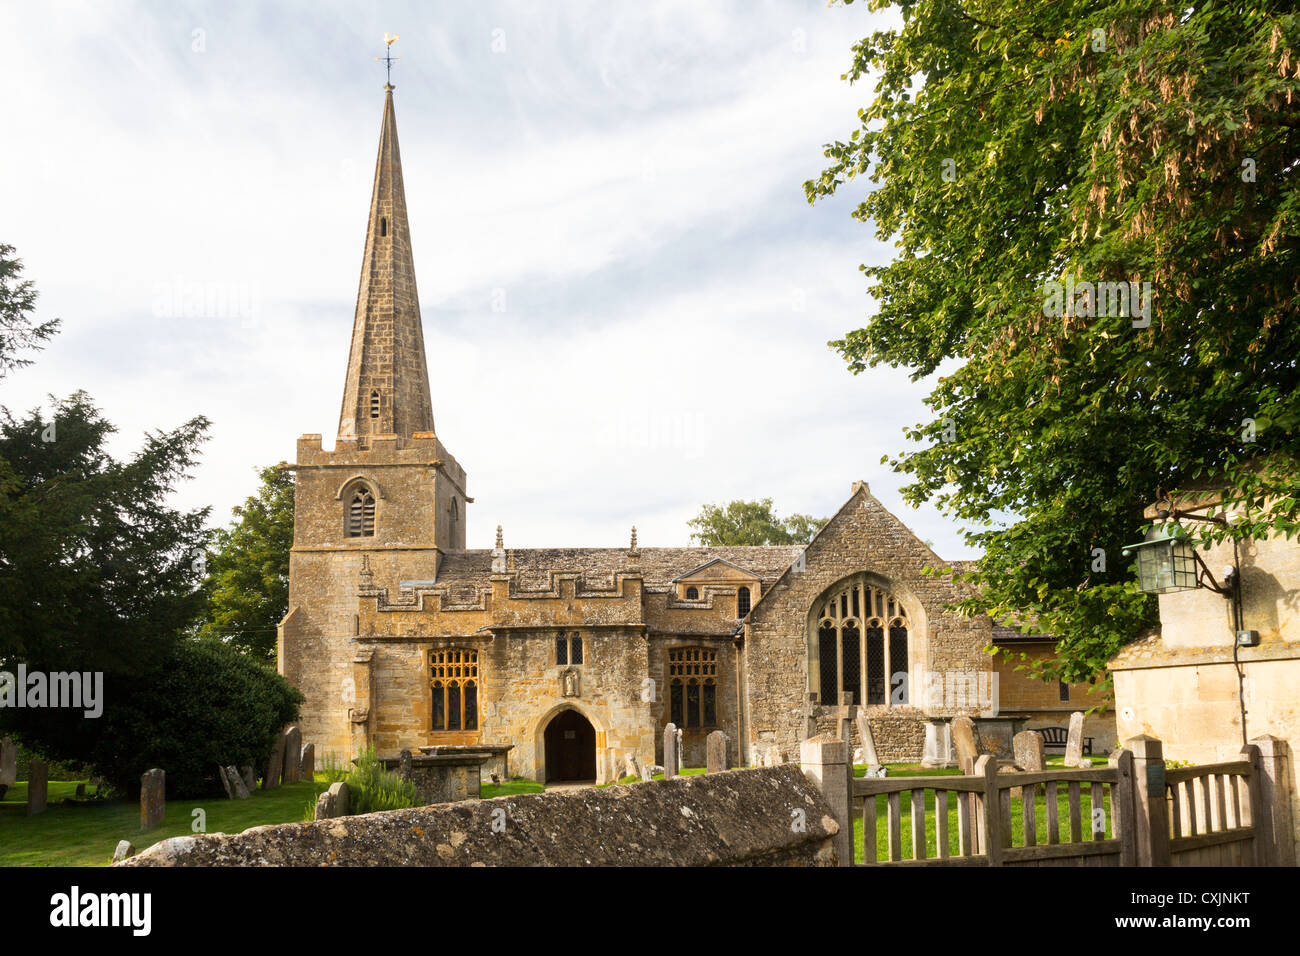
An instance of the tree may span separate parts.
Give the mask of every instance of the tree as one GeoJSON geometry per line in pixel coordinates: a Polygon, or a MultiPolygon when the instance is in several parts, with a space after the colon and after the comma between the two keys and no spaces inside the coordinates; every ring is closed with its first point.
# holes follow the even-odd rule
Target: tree
{"type": "Polygon", "coordinates": [[[42,348],[41,343],[52,337],[58,329],[59,319],[53,319],[34,324],[29,314],[34,310],[38,294],[31,280],[20,279],[23,269],[22,261],[14,257],[14,246],[0,243],[0,379],[16,369],[29,365],[32,360],[19,356],[22,351],[42,348]]]}
{"type": "Polygon", "coordinates": [[[828,519],[818,519],[802,514],[794,514],[785,519],[778,518],[772,511],[772,499],[766,498],[758,501],[733,501],[722,507],[715,505],[703,505],[699,514],[687,523],[693,530],[691,537],[704,546],[807,544],[828,519]]]}
{"type": "Polygon", "coordinates": [[[294,483],[292,473],[280,465],[261,468],[258,492],[233,510],[236,521],[214,533],[207,560],[207,588],[209,600],[201,635],[225,641],[258,660],[274,662],[276,647],[276,627],[288,611],[289,554],[293,541],[294,511],[294,483]]]}
{"type": "MultiPolygon", "coordinates": [[[[206,508],[187,512],[168,507],[167,498],[194,465],[209,422],[200,416],[172,431],[147,433],[142,450],[130,460],[118,461],[105,452],[105,441],[115,431],[81,391],[55,404],[48,420],[35,409],[20,419],[0,408],[0,668],[12,672],[19,661],[31,672],[102,672],[107,706],[120,697],[126,679],[155,673],[159,663],[202,607],[197,559],[204,551],[206,508]]],[[[58,759],[88,760],[103,724],[75,709],[42,710],[0,709],[0,722],[19,732],[28,744],[58,759]]]]}
{"type": "Polygon", "coordinates": [[[972,527],[966,539],[984,552],[970,580],[981,593],[961,606],[1058,635],[1057,651],[1042,676],[1093,679],[1120,646],[1156,620],[1155,601],[1138,593],[1121,549],[1145,531],[1142,508],[1163,493],[1202,487],[1224,489],[1249,515],[1234,527],[1199,526],[1205,539],[1300,531],[1300,372],[1297,161],[1300,157],[1300,16],[1287,8],[1240,4],[1062,0],[1028,9],[1012,0],[903,2],[903,27],[874,33],[856,45],[848,80],[875,79],[874,96],[848,140],[826,146],[830,167],[804,187],[811,202],[864,175],[874,185],[853,215],[898,245],[893,262],[863,269],[879,306],[869,323],[833,343],[855,374],[881,362],[912,369],[914,379],[944,371],[928,399],[933,417],[906,432],[919,445],[887,460],[914,480],[902,490],[910,504],[930,499],[972,527]]]}

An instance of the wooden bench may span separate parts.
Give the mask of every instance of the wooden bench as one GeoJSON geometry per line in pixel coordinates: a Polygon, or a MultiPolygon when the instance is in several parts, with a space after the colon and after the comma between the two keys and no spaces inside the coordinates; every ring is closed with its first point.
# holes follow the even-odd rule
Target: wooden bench
{"type": "MultiPolygon", "coordinates": [[[[1050,727],[1037,729],[1044,739],[1044,748],[1060,748],[1063,752],[1068,743],[1068,729],[1060,727],[1050,727]]],[[[1093,737],[1082,737],[1082,754],[1092,755],[1093,737]]]]}

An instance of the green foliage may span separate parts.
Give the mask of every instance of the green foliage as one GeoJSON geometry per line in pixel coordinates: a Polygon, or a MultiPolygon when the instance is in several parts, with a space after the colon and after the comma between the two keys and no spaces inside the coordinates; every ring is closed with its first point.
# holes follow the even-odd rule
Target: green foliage
{"type": "Polygon", "coordinates": [[[82,722],[90,726],[81,750],[107,780],[125,793],[138,794],[140,773],[155,766],[165,770],[168,797],[221,796],[217,765],[265,767],[282,727],[296,720],[303,695],[282,677],[221,642],[191,639],[178,642],[165,656],[158,671],[122,681],[107,698],[103,718],[82,722]]]}
{"type": "Polygon", "coordinates": [[[208,605],[200,635],[222,640],[255,658],[269,662],[275,659],[277,634],[276,628],[288,610],[289,552],[293,542],[294,486],[292,473],[280,465],[260,469],[260,485],[256,494],[234,509],[235,521],[214,533],[208,554],[206,585],[208,605]]]}
{"type": "Polygon", "coordinates": [[[874,95],[848,140],[826,146],[830,167],[804,187],[811,202],[862,176],[873,184],[854,214],[899,250],[888,266],[863,267],[879,309],[867,324],[833,343],[856,373],[880,363],[912,368],[915,378],[941,373],[928,400],[933,416],[906,433],[919,446],[887,460],[914,480],[902,490],[909,504],[930,500],[971,527],[966,539],[985,554],[968,578],[982,593],[960,606],[1059,637],[1056,656],[1039,669],[1041,677],[1094,679],[1119,647],[1156,621],[1155,601],[1138,593],[1122,548],[1145,532],[1143,509],[1163,492],[1227,489],[1249,515],[1233,529],[1210,526],[1214,537],[1300,532],[1300,321],[1300,220],[1295,165],[1300,156],[1299,14],[1283,7],[1069,0],[1027,8],[1010,0],[902,2],[902,28],[875,33],[858,43],[847,79],[874,81],[874,95]],[[1066,280],[1153,283],[1149,326],[1079,295],[1076,315],[1049,315],[1046,284],[1066,280]]]}
{"type": "Polygon", "coordinates": [[[14,370],[31,364],[31,360],[18,355],[23,351],[41,348],[43,343],[54,335],[60,324],[58,318],[36,324],[29,316],[35,308],[38,295],[31,280],[22,279],[23,263],[14,257],[15,247],[0,243],[0,380],[14,370]]]}
{"type": "Polygon", "coordinates": [[[349,788],[349,813],[357,814],[419,806],[419,797],[415,784],[384,768],[383,764],[376,755],[372,744],[357,758],[355,766],[345,778],[349,788]]]}
{"type": "Polygon", "coordinates": [[[688,521],[688,525],[693,529],[691,538],[706,546],[807,544],[828,519],[796,513],[782,520],[774,514],[772,498],[765,498],[758,501],[732,501],[724,507],[709,504],[703,505],[698,516],[688,521]]]}

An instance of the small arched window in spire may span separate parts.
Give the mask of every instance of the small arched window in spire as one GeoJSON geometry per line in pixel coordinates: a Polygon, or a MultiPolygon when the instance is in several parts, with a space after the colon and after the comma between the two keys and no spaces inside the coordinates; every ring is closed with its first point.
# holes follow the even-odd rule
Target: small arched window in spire
{"type": "Polygon", "coordinates": [[[370,416],[372,420],[377,420],[380,416],[380,403],[381,405],[380,392],[377,390],[372,390],[370,397],[370,416]]]}
{"type": "Polygon", "coordinates": [[[369,489],[363,486],[358,488],[353,494],[350,500],[345,521],[345,531],[347,537],[365,537],[374,535],[375,501],[373,494],[369,489]]]}
{"type": "Polygon", "coordinates": [[[381,217],[380,228],[380,237],[387,237],[387,221],[386,217],[381,217]]]}

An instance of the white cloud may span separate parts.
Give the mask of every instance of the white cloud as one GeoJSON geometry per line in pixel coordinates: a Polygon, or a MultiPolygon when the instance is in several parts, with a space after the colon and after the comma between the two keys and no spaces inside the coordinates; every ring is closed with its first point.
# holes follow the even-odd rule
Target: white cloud
{"type": "MultiPolygon", "coordinates": [[[[825,343],[865,321],[869,305],[857,264],[891,254],[848,215],[856,194],[807,208],[800,185],[822,169],[821,143],[846,136],[869,91],[842,83],[852,44],[877,24],[860,6],[827,10],[821,3],[518,3],[402,7],[356,14],[351,5],[246,8],[60,7],[48,32],[44,11],[0,10],[0,51],[10,82],[32,85],[5,105],[9,129],[23,130],[22,148],[0,154],[0,201],[7,233],[42,293],[41,315],[62,315],[66,328],[33,367],[7,380],[1,401],[14,408],[85,387],[120,428],[119,453],[138,446],[140,433],[205,413],[214,423],[201,472],[177,494],[183,505],[213,504],[216,521],[252,490],[255,466],[292,457],[297,434],[335,432],[381,108],[378,34],[400,32],[397,110],[439,435],[470,473],[470,546],[487,547],[499,522],[513,546],[622,544],[634,522],[645,545],[685,544],[687,520],[703,502],[772,496],[779,510],[831,514],[859,477],[897,511],[899,479],[878,462],[902,446],[901,426],[923,418],[922,388],[890,368],[854,377],[825,343]],[[508,311],[491,311],[493,289],[505,290],[508,311]],[[504,30],[506,52],[492,52],[494,29],[504,30]],[[204,52],[193,51],[194,29],[204,30],[204,52]]],[[[929,510],[899,515],[947,556],[965,555],[954,527],[929,510]]]]}

